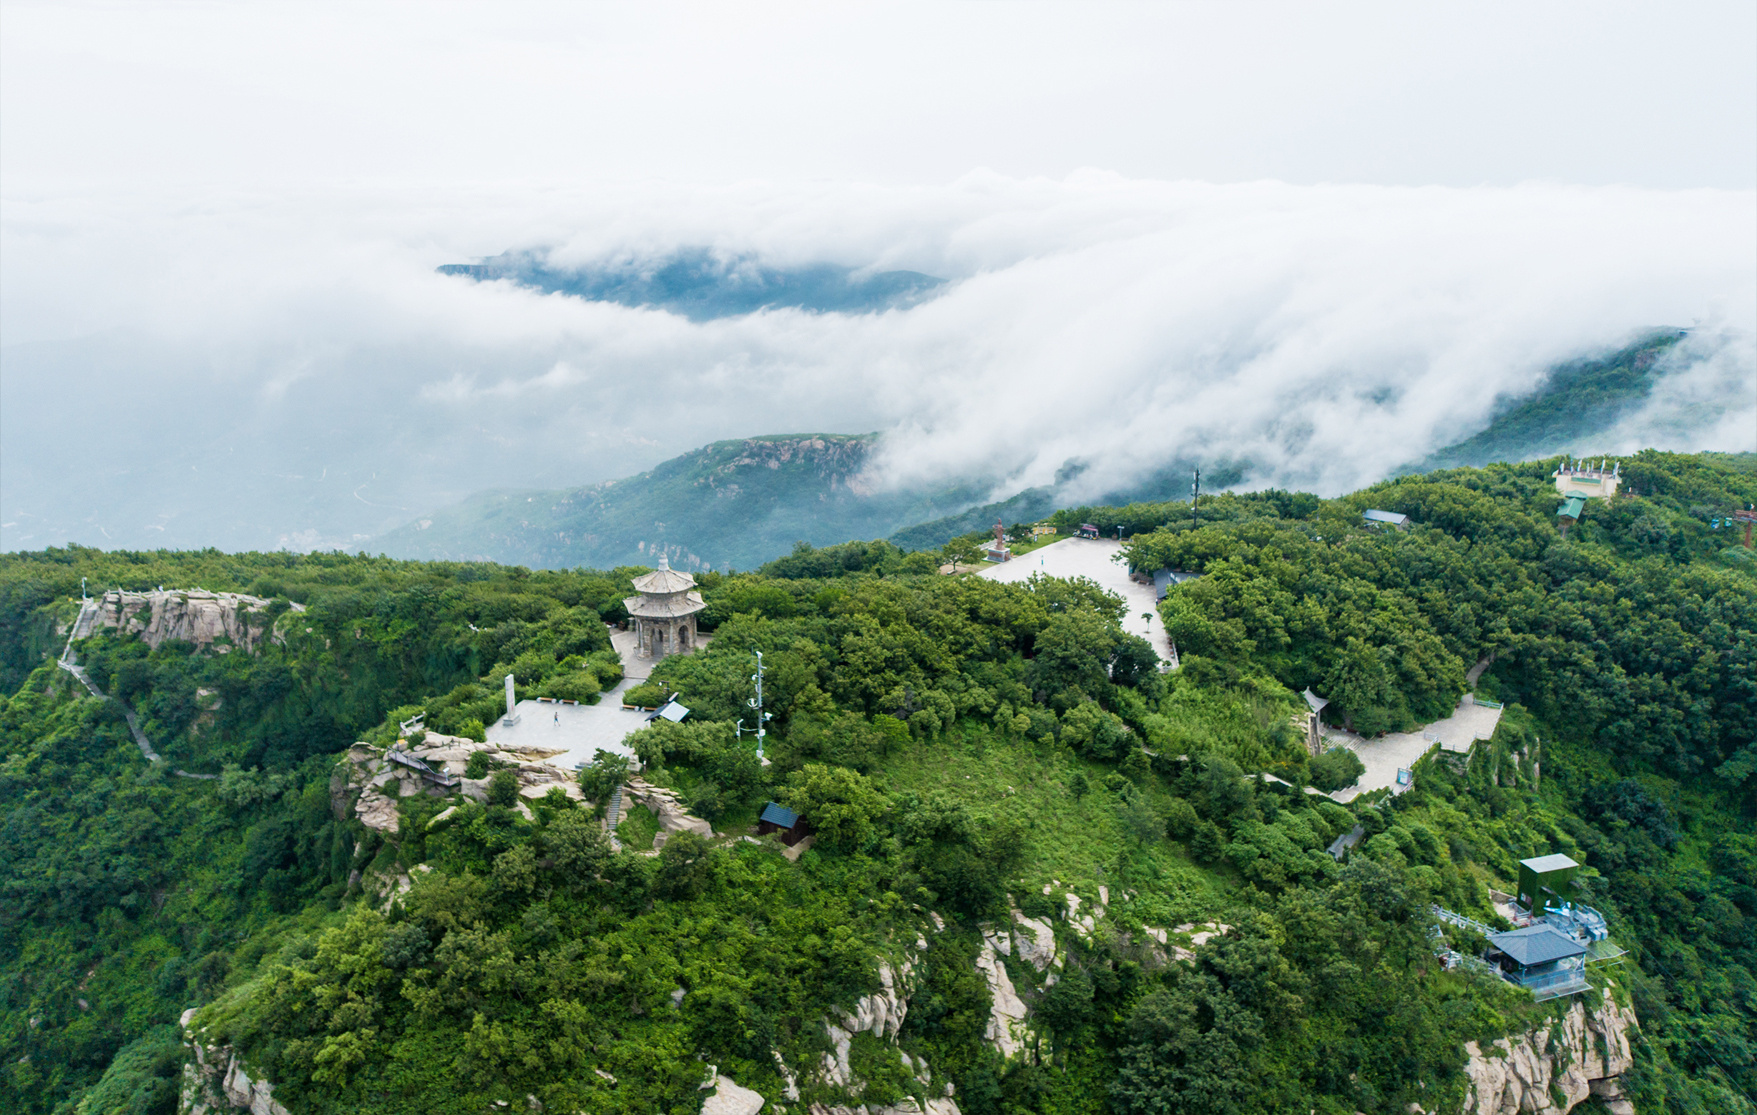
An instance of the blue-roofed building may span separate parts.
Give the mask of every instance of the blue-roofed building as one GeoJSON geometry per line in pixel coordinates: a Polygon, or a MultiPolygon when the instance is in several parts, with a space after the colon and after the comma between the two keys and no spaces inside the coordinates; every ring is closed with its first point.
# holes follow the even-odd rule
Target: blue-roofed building
{"type": "Polygon", "coordinates": [[[1367,522],[1388,525],[1400,530],[1408,529],[1410,520],[1408,516],[1398,513],[1376,509],[1371,509],[1364,512],[1363,517],[1367,522]]]}
{"type": "Polygon", "coordinates": [[[1587,944],[1546,922],[1520,929],[1488,935],[1489,959],[1499,967],[1507,980],[1531,991],[1536,999],[1543,1000],[1578,993],[1587,989],[1583,958],[1589,949],[1587,944]]]}
{"type": "Polygon", "coordinates": [[[777,833],[784,844],[791,846],[813,832],[809,824],[795,812],[772,801],[766,804],[760,815],[757,830],[758,835],[777,833]]]}

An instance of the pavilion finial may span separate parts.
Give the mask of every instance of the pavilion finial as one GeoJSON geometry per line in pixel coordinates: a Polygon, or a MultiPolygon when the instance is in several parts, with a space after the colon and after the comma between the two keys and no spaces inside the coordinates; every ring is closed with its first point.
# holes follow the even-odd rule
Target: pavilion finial
{"type": "Polygon", "coordinates": [[[661,552],[658,562],[657,568],[660,570],[670,570],[667,553],[661,552]]]}

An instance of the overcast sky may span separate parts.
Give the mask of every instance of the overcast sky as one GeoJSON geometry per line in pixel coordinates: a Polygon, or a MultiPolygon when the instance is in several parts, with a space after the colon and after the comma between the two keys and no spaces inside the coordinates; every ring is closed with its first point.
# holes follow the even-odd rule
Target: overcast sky
{"type": "Polygon", "coordinates": [[[1715,338],[1668,413],[1671,445],[1747,448],[1757,244],[1757,3],[707,5],[0,3],[0,546],[62,541],[251,545],[361,538],[480,487],[576,484],[626,474],[712,438],[795,430],[890,430],[894,478],[1001,461],[1000,489],[1040,481],[1070,457],[1102,458],[1116,480],[1169,452],[1245,446],[1271,481],[1344,491],[1485,420],[1497,392],[1528,392],[1554,361],[1602,350],[1646,326],[1702,323],[1715,338]],[[857,317],[779,312],[707,324],[438,278],[434,266],[527,246],[555,246],[573,260],[697,245],[784,261],[920,269],[951,280],[940,299],[907,313],[857,317]],[[640,392],[666,394],[678,417],[658,430],[630,402],[640,392]],[[77,454],[58,449],[71,411],[84,438],[77,454]],[[204,506],[260,511],[247,529],[204,506]]]}
{"type": "Polygon", "coordinates": [[[975,168],[1054,179],[1088,166],[1138,178],[1471,185],[1544,179],[1579,184],[1749,188],[1757,181],[1757,6],[1746,0],[1702,3],[1470,3],[656,4],[6,3],[0,112],[7,177],[110,184],[146,180],[252,183],[503,180],[653,177],[711,183],[750,177],[942,184],[975,168]]]}

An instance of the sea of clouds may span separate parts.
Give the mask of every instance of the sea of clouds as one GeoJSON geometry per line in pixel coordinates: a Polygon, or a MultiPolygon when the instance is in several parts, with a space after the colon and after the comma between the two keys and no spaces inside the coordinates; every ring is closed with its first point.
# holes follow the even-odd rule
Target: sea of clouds
{"type": "Polygon", "coordinates": [[[64,543],[289,548],[352,545],[480,489],[564,487],[631,474],[710,440],[768,433],[885,431],[872,482],[906,487],[979,476],[1000,496],[1049,481],[1070,459],[1087,463],[1075,495],[1125,487],[1171,459],[1248,463],[1250,483],[1340,494],[1481,429],[1500,400],[1531,393],[1556,363],[1613,350],[1652,326],[1692,327],[1647,406],[1587,451],[1757,449],[1757,206],[1751,192],[1531,185],[1473,189],[1138,181],[1090,171],[1055,181],[974,173],[942,187],[753,183],[711,189],[644,183],[589,187],[358,188],[282,193],[97,194],[8,187],[0,227],[0,548],[64,543]],[[549,248],[552,265],[650,258],[700,246],[778,266],[813,263],[921,271],[949,280],[932,299],[907,309],[857,315],[777,310],[707,321],[436,274],[435,267],[519,248],[549,248]]]}

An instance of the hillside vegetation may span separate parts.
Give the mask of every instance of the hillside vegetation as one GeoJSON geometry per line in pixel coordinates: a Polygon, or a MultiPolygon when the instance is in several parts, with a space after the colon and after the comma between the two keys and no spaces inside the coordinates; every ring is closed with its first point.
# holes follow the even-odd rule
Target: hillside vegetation
{"type": "Polygon", "coordinates": [[[801,548],[752,573],[701,576],[709,648],[659,664],[653,680],[685,695],[692,716],[633,737],[651,782],[670,789],[722,836],[673,833],[656,856],[610,846],[591,808],[566,800],[402,798],[396,833],[364,829],[331,781],[349,741],[389,744],[416,710],[433,732],[477,736],[507,672],[525,695],[594,692],[614,677],[605,637],[634,569],[560,572],[326,555],[49,551],[0,557],[0,1110],[170,1112],[184,1056],[176,1021],[190,1007],[209,1040],[229,1042],[292,1112],[593,1111],[696,1112],[708,1064],[779,1106],[955,1102],[964,1115],[1455,1111],[1464,1096],[1464,1043],[1529,1032],[1565,1008],[1437,962],[1431,902],[1492,921],[1488,889],[1510,890],[1518,858],[1563,851],[1587,865],[1585,891],[1631,956],[1606,981],[1643,1023],[1626,1089],[1642,1111],[1757,1111],[1757,567],[1712,519],[1757,499],[1750,460],[1642,453],[1624,469],[1635,495],[1594,504],[1564,542],[1554,527],[1553,461],[1409,476],[1336,501],[1280,491],[1214,499],[1195,527],[1171,504],[1068,509],[1059,518],[1123,528],[1135,566],[1198,571],[1161,608],[1184,665],[1162,674],[1152,647],[1120,630],[1122,602],[1086,582],[949,577],[885,542],[801,548]],[[113,701],[94,699],[52,664],[85,576],[95,585],[248,591],[271,602],[274,634],[253,652],[97,635],[75,648],[101,686],[134,709],[168,763],[147,765],[113,701]],[[1451,709],[1484,658],[1480,692],[1508,703],[1497,736],[1464,756],[1429,755],[1409,792],[1338,803],[1300,791],[1316,773],[1291,719],[1308,684],[1333,698],[1327,714],[1365,730],[1406,727],[1451,709]],[[905,974],[906,1015],[896,1032],[859,1031],[840,1053],[825,1026],[905,974]],[[771,798],[811,819],[817,836],[797,862],[740,837],[771,798]],[[765,767],[733,723],[748,714],[753,650],[763,650],[770,725],[765,767]],[[1056,965],[994,951],[994,929],[1022,918],[1051,927],[1056,965]],[[998,964],[1027,1012],[1012,1046],[994,1038],[998,964]],[[1367,506],[1408,513],[1408,532],[1367,527],[1367,506]],[[1323,849],[1358,824],[1365,838],[1340,862],[1323,849]],[[373,883],[405,874],[414,886],[388,903],[373,883]]]}
{"type": "Polygon", "coordinates": [[[374,540],[373,547],[406,559],[493,560],[541,568],[604,567],[655,560],[661,551],[679,568],[751,568],[790,550],[799,541],[822,546],[855,537],[876,537],[979,499],[980,490],[952,488],[942,492],[870,493],[858,482],[877,435],[812,435],[762,437],[718,442],[673,459],[637,476],[572,490],[486,492],[374,540]]]}

